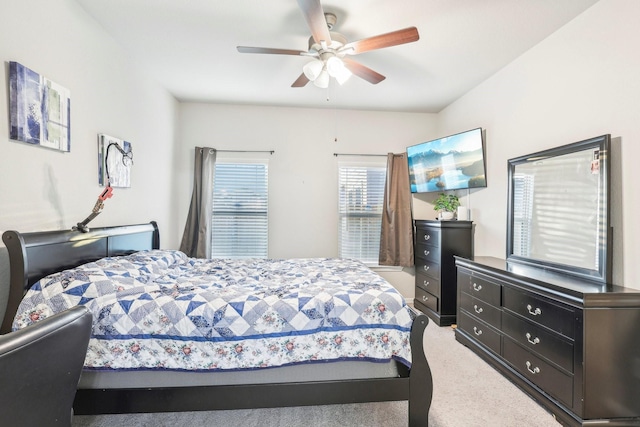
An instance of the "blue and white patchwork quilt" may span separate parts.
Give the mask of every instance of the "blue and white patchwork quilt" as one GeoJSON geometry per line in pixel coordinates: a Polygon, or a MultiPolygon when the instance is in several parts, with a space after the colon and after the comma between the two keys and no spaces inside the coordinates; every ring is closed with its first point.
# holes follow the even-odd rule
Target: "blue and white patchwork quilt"
{"type": "Polygon", "coordinates": [[[43,278],[28,291],[18,310],[13,327],[19,329],[76,305],[86,305],[93,314],[93,329],[84,369],[109,370],[167,369],[172,370],[205,371],[254,369],[320,361],[354,360],[387,361],[393,358],[409,366],[411,361],[409,338],[413,315],[400,294],[385,280],[358,261],[344,259],[232,260],[190,258],[180,251],[152,250],[121,257],[110,257],[43,278]]]}

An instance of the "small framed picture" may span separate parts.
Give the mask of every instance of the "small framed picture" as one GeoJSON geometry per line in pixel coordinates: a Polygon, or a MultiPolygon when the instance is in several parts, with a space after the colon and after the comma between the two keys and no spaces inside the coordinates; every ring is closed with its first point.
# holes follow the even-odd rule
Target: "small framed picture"
{"type": "Polygon", "coordinates": [[[600,170],[600,154],[599,150],[595,150],[594,152],[593,159],[591,163],[591,173],[594,174],[598,174],[600,170]]]}
{"type": "Polygon", "coordinates": [[[133,156],[132,145],[130,142],[104,134],[98,134],[98,177],[99,185],[106,186],[108,182],[111,187],[117,187],[126,188],[131,187],[131,168],[133,161],[133,156]]]}

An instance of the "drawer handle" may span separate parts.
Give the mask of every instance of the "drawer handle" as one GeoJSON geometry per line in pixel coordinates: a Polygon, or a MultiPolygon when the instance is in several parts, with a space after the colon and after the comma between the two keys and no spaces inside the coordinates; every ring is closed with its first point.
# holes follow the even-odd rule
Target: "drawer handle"
{"type": "Polygon", "coordinates": [[[429,281],[425,280],[424,279],[423,283],[426,288],[430,283],[429,281]]]}
{"type": "Polygon", "coordinates": [[[424,240],[426,241],[430,240],[430,236],[431,235],[427,234],[425,235],[424,236],[424,240]]]}
{"type": "Polygon", "coordinates": [[[483,308],[481,306],[480,308],[476,305],[474,305],[474,308],[475,312],[479,314],[483,312],[483,308]]]}
{"type": "Polygon", "coordinates": [[[540,315],[542,313],[540,308],[537,307],[534,311],[533,308],[529,303],[527,306],[528,313],[534,316],[540,315]]]}
{"type": "Polygon", "coordinates": [[[422,301],[426,302],[426,300],[427,302],[429,298],[423,295],[422,297],[422,301]]]}
{"type": "Polygon", "coordinates": [[[429,250],[424,250],[424,255],[427,256],[431,253],[430,252],[429,250]]]}
{"type": "Polygon", "coordinates": [[[473,328],[474,333],[478,336],[482,335],[482,330],[479,330],[475,325],[473,328]]]}
{"type": "Polygon", "coordinates": [[[526,337],[529,343],[530,343],[533,345],[539,344],[540,343],[540,339],[537,337],[536,337],[533,339],[531,339],[532,335],[530,333],[526,333],[526,337]]]}
{"type": "Polygon", "coordinates": [[[474,281],[473,286],[473,290],[477,291],[477,292],[481,291],[482,287],[481,285],[477,285],[474,281]]]}
{"type": "Polygon", "coordinates": [[[430,268],[430,266],[424,265],[423,267],[424,271],[428,271],[430,268]]]}
{"type": "Polygon", "coordinates": [[[527,370],[533,374],[537,374],[540,373],[540,369],[539,367],[531,368],[531,364],[528,360],[526,363],[527,370]]]}

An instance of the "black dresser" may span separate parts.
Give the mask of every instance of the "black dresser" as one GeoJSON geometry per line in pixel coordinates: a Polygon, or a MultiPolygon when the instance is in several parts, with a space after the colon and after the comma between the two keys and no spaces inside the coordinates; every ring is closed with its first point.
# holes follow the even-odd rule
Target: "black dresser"
{"type": "Polygon", "coordinates": [[[450,325],[456,323],[456,304],[457,292],[456,271],[454,255],[469,258],[473,257],[473,225],[471,221],[451,221],[415,220],[415,307],[427,315],[439,326],[450,325]]]}
{"type": "Polygon", "coordinates": [[[533,267],[509,264],[497,258],[479,257],[472,260],[457,258],[458,280],[458,320],[455,338],[467,346],[549,410],[564,425],[614,426],[640,425],[640,290],[614,286],[607,287],[533,267]]]}

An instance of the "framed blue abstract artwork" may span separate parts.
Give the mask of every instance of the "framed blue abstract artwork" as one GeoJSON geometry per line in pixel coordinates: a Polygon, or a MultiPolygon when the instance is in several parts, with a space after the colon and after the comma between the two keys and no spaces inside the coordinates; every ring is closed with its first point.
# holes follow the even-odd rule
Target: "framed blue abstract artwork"
{"type": "Polygon", "coordinates": [[[30,69],[16,62],[9,62],[10,135],[11,139],[58,150],[66,152],[70,151],[70,91],[30,69]]]}

